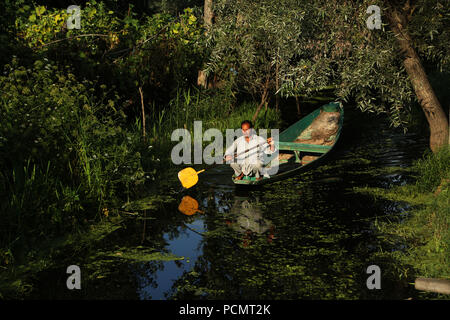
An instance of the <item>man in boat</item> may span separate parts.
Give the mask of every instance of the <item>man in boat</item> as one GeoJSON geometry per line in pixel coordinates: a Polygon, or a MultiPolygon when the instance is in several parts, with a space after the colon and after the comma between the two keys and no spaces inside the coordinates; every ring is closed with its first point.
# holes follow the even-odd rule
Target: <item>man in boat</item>
{"type": "MultiPolygon", "coordinates": [[[[255,175],[256,180],[262,180],[261,176],[263,168],[263,153],[267,154],[271,154],[275,152],[274,142],[272,138],[265,139],[257,135],[256,134],[252,124],[250,120],[244,120],[241,124],[242,136],[236,139],[230,147],[226,150],[224,158],[227,162],[233,159],[236,152],[237,154],[236,161],[230,164],[234,171],[234,176],[236,180],[240,180],[245,176],[255,175]]],[[[263,177],[269,177],[266,171],[263,177]]]]}

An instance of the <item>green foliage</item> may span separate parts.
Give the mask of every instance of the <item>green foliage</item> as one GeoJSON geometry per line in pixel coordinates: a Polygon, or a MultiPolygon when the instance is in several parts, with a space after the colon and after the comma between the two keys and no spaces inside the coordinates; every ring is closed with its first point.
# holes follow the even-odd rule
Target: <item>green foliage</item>
{"type": "MultiPolygon", "coordinates": [[[[211,128],[215,128],[225,134],[227,129],[238,129],[243,119],[251,119],[256,107],[256,102],[244,102],[236,106],[234,100],[226,90],[219,90],[213,93],[195,90],[177,91],[176,97],[171,100],[168,108],[159,113],[153,112],[149,122],[153,125],[150,131],[154,140],[165,139],[170,140],[172,131],[178,128],[184,128],[188,129],[193,137],[194,133],[194,121],[202,121],[202,129],[205,131],[211,128]]],[[[267,109],[257,120],[254,125],[257,129],[262,128],[267,129],[280,127],[281,117],[280,113],[272,109],[267,109]]]]}
{"type": "MultiPolygon", "coordinates": [[[[56,40],[71,39],[75,37],[74,42],[79,48],[83,47],[94,54],[103,50],[108,46],[113,47],[118,41],[118,36],[125,34],[133,27],[137,27],[138,20],[131,18],[136,14],[133,13],[125,18],[121,19],[115,15],[113,11],[108,10],[103,2],[90,1],[82,9],[81,29],[68,29],[66,24],[70,14],[64,9],[47,8],[43,6],[35,6],[25,5],[17,9],[18,13],[15,23],[17,38],[22,40],[26,45],[32,48],[39,48],[49,43],[56,40]],[[104,41],[94,42],[89,39],[81,39],[76,37],[83,34],[91,34],[100,35],[104,41]]],[[[44,50],[49,49],[44,46],[44,50]]]]}
{"type": "Polygon", "coordinates": [[[450,224],[449,205],[449,189],[448,184],[437,197],[431,193],[422,194],[417,188],[406,187],[396,188],[380,196],[414,203],[421,202],[409,211],[407,218],[400,221],[388,221],[380,222],[376,225],[380,231],[384,235],[385,239],[396,246],[404,246],[406,250],[392,252],[389,254],[405,268],[398,273],[404,277],[411,277],[450,278],[448,266],[450,263],[450,257],[448,253],[450,249],[450,235],[449,228],[450,224]]]}
{"type": "MultiPolygon", "coordinates": [[[[193,82],[202,59],[202,26],[191,8],[187,8],[177,16],[161,13],[139,18],[131,5],[126,13],[112,11],[102,2],[92,0],[82,7],[81,28],[68,30],[66,24],[68,17],[66,10],[26,6],[20,9],[15,22],[17,40],[32,49],[34,53],[45,56],[63,65],[72,65],[78,74],[91,79],[101,76],[110,85],[116,85],[119,90],[128,95],[132,92],[134,97],[138,92],[138,86],[150,93],[148,99],[159,102],[167,102],[167,96],[174,93],[177,88],[186,87],[193,82]]],[[[133,96],[128,98],[134,100],[133,96]]]]}
{"type": "Polygon", "coordinates": [[[68,18],[69,14],[64,10],[53,10],[48,12],[44,6],[33,7],[29,5],[25,5],[17,10],[18,14],[15,22],[15,26],[18,31],[17,36],[25,40],[30,47],[38,46],[55,39],[58,36],[62,35],[64,31],[64,25],[68,18]]]}
{"type": "Polygon", "coordinates": [[[382,10],[382,30],[371,30],[367,28],[366,21],[369,16],[365,10],[371,5],[377,5],[387,11],[384,1],[364,1],[357,6],[337,11],[338,15],[327,6],[328,11],[325,19],[332,19],[331,23],[327,25],[327,29],[333,37],[339,39],[335,44],[333,50],[345,53],[337,56],[337,73],[340,74],[339,80],[339,86],[336,91],[337,96],[346,101],[351,99],[356,101],[360,110],[379,114],[384,113],[389,115],[392,125],[397,127],[406,125],[411,103],[413,101],[414,93],[408,77],[402,63],[402,58],[393,32],[386,28],[387,18],[382,10]]]}
{"type": "MultiPolygon", "coordinates": [[[[229,79],[240,89],[244,88],[252,94],[263,95],[264,90],[268,90],[272,96],[279,88],[276,84],[278,80],[281,84],[296,73],[304,74],[304,70],[309,64],[306,54],[302,56],[302,50],[312,29],[304,27],[312,22],[308,17],[306,11],[295,1],[244,1],[218,1],[216,6],[217,18],[210,33],[210,38],[208,42],[212,48],[211,58],[207,65],[207,73],[216,72],[224,79],[229,79]]],[[[296,82],[295,89],[296,93],[303,92],[309,87],[316,87],[324,83],[328,73],[323,70],[320,77],[310,77],[296,82]]],[[[292,89],[289,94],[281,89],[282,94],[293,95],[292,89]]]]}
{"type": "Polygon", "coordinates": [[[1,217],[2,232],[1,245],[5,246],[19,239],[29,241],[42,232],[48,232],[47,236],[54,232],[74,228],[76,221],[84,221],[83,213],[87,210],[94,213],[117,197],[117,201],[144,183],[146,179],[154,178],[153,173],[144,173],[141,161],[141,154],[146,155],[147,166],[152,166],[153,161],[149,151],[140,145],[140,132],[131,132],[120,126],[125,124],[123,113],[114,109],[118,99],[110,95],[105,86],[89,81],[78,81],[70,70],[61,70],[51,62],[38,60],[31,66],[20,65],[16,58],[6,66],[4,75],[0,77],[1,97],[0,122],[0,183],[3,191],[1,204],[3,213],[1,217]],[[36,234],[35,226],[40,226],[36,234]],[[93,204],[97,209],[92,210],[93,204]]]}
{"type": "Polygon", "coordinates": [[[137,86],[144,86],[146,85],[155,90],[166,92],[173,95],[176,88],[186,87],[193,82],[195,76],[199,65],[202,60],[201,44],[202,28],[197,19],[190,8],[186,8],[182,14],[175,18],[167,14],[156,14],[146,19],[139,28],[139,35],[134,44],[134,49],[132,53],[127,56],[123,56],[117,61],[118,65],[134,77],[137,86]]]}
{"type": "Polygon", "coordinates": [[[404,247],[406,250],[395,250],[384,254],[392,257],[403,266],[397,273],[402,277],[411,277],[450,278],[449,268],[450,262],[450,214],[449,210],[450,188],[450,163],[449,148],[443,148],[436,154],[427,153],[424,158],[416,162],[413,169],[417,174],[417,180],[415,184],[396,187],[388,191],[375,188],[370,188],[359,191],[371,194],[377,197],[403,202],[412,205],[399,219],[391,216],[389,220],[381,220],[376,225],[383,237],[390,243],[397,247],[404,247]]]}
{"type": "Polygon", "coordinates": [[[154,0],[149,2],[148,0],[147,5],[150,10],[154,12],[160,12],[169,13],[175,15],[183,11],[184,8],[189,7],[191,8],[196,7],[200,9],[203,5],[204,1],[202,0],[154,0]]]}
{"type": "Polygon", "coordinates": [[[441,148],[441,150],[435,154],[427,153],[422,159],[418,160],[415,166],[416,170],[420,173],[416,183],[417,187],[420,192],[431,192],[435,190],[440,184],[443,180],[450,179],[450,148],[447,146],[441,148]]]}
{"type": "MultiPolygon", "coordinates": [[[[393,126],[405,126],[410,118],[410,106],[416,96],[403,65],[403,58],[394,34],[387,26],[388,3],[384,1],[361,1],[356,4],[346,1],[305,1],[297,0],[271,1],[237,1],[219,0],[216,5],[218,17],[208,40],[212,53],[206,71],[219,73],[222,78],[251,93],[262,96],[267,85],[271,96],[276,93],[285,96],[308,96],[325,87],[335,87],[335,96],[344,101],[356,101],[358,107],[363,111],[388,114],[393,126]],[[371,4],[381,7],[382,30],[370,30],[365,23],[370,15],[365,12],[371,4]]],[[[430,2],[418,1],[408,26],[421,59],[429,62],[432,66],[447,70],[450,57],[448,38],[450,5],[448,1],[434,0],[430,2]]]]}
{"type": "Polygon", "coordinates": [[[436,0],[421,0],[416,2],[416,7],[412,15],[410,31],[415,41],[415,45],[421,56],[435,65],[441,72],[445,71],[450,72],[450,53],[449,49],[450,45],[450,6],[448,1],[436,0]]]}

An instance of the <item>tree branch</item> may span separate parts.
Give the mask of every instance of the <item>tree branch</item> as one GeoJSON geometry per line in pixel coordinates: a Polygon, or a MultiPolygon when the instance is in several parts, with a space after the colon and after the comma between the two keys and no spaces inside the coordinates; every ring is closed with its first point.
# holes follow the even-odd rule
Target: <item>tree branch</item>
{"type": "Polygon", "coordinates": [[[39,46],[33,48],[40,48],[48,46],[52,44],[64,41],[69,40],[76,38],[87,37],[91,36],[104,37],[109,37],[109,35],[101,34],[81,34],[83,35],[78,35],[67,38],[57,40],[49,42],[50,43],[43,44],[39,46]]]}

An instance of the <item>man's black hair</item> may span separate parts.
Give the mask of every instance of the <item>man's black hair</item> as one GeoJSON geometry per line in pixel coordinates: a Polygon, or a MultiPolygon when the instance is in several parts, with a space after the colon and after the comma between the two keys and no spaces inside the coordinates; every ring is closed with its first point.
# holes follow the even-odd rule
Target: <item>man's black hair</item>
{"type": "Polygon", "coordinates": [[[241,122],[241,129],[243,125],[247,123],[251,129],[252,127],[253,129],[253,125],[251,121],[249,120],[245,120],[241,122]]]}

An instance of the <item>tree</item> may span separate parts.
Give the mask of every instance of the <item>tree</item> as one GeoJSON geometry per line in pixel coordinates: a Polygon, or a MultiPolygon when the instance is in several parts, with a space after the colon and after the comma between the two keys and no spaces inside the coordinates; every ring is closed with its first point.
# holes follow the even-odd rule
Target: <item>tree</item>
{"type": "MultiPolygon", "coordinates": [[[[214,14],[213,9],[213,0],[205,0],[204,3],[204,16],[203,14],[204,22],[205,32],[209,32],[210,29],[213,23],[214,14]]],[[[207,77],[204,71],[199,69],[198,73],[197,84],[205,88],[207,87],[207,77]]]]}
{"type": "MultiPolygon", "coordinates": [[[[390,114],[392,123],[396,126],[402,125],[412,100],[418,101],[427,119],[430,130],[430,148],[434,153],[442,146],[448,143],[448,123],[446,115],[431,86],[421,60],[425,60],[429,69],[449,70],[450,53],[449,49],[450,9],[448,1],[434,0],[427,1],[421,0],[417,1],[413,4],[409,1],[365,1],[359,6],[352,10],[346,1],[334,1],[335,5],[342,6],[355,17],[359,28],[353,28],[346,37],[352,42],[351,56],[364,57],[365,62],[360,63],[352,59],[340,61],[344,81],[340,82],[342,97],[347,97],[343,85],[349,83],[359,97],[361,106],[369,111],[380,111],[380,107],[375,104],[381,102],[386,106],[382,109],[390,114]],[[363,20],[356,18],[375,2],[382,9],[383,28],[379,30],[371,30],[367,28],[361,28],[363,20]],[[365,80],[350,80],[358,74],[368,75],[371,81],[364,84],[363,88],[356,88],[365,80]],[[363,103],[361,99],[366,99],[368,103],[363,103]]],[[[340,14],[337,18],[345,22],[345,17],[340,14]]],[[[342,30],[349,24],[345,23],[337,30],[342,30]]],[[[367,20],[367,14],[363,17],[367,20]]]]}
{"type": "MultiPolygon", "coordinates": [[[[424,68],[418,55],[414,47],[414,43],[408,31],[408,26],[413,18],[413,13],[417,7],[417,5],[412,6],[409,0],[404,3],[402,8],[391,6],[387,15],[391,29],[395,34],[398,42],[398,46],[403,54],[403,64],[412,84],[418,100],[424,112],[430,127],[430,147],[434,153],[442,146],[448,143],[449,128],[447,118],[444,111],[431,86],[424,68]]],[[[431,38],[434,30],[430,30],[431,38]]],[[[440,2],[435,3],[440,5],[440,2]]]]}
{"type": "Polygon", "coordinates": [[[209,29],[212,25],[214,16],[213,9],[213,1],[211,0],[205,0],[204,3],[204,24],[207,29],[209,29]]]}
{"type": "MultiPolygon", "coordinates": [[[[302,27],[312,23],[307,15],[307,11],[298,5],[296,1],[289,0],[275,1],[271,0],[255,1],[231,1],[223,0],[216,3],[217,18],[209,36],[212,47],[212,53],[206,69],[207,73],[215,72],[223,79],[233,79],[239,89],[248,92],[261,100],[252,119],[255,120],[263,106],[267,108],[271,97],[275,94],[283,94],[279,90],[284,78],[288,77],[296,68],[300,69],[310,62],[299,56],[302,46],[306,45],[308,36],[312,29],[307,30],[302,27]]],[[[326,84],[327,71],[307,80],[311,86],[316,87],[321,83],[326,84]]],[[[307,1],[302,1],[303,7],[307,6],[307,1]]]]}
{"type": "Polygon", "coordinates": [[[212,53],[207,70],[225,74],[231,69],[239,71],[235,81],[239,88],[261,98],[255,117],[274,94],[296,97],[301,94],[307,97],[324,87],[334,87],[337,98],[344,101],[354,100],[361,111],[387,114],[393,126],[404,126],[411,117],[410,109],[413,102],[418,101],[426,115],[430,128],[430,147],[434,152],[448,140],[448,124],[446,116],[427,79],[426,68],[450,71],[450,3],[443,0],[418,0],[413,4],[409,1],[367,0],[356,3],[348,0],[316,0],[312,1],[296,0],[285,0],[239,1],[221,0],[216,2],[217,18],[211,33],[212,53]],[[380,8],[381,29],[369,29],[367,23],[370,14],[367,10],[372,4],[380,8]]]}

